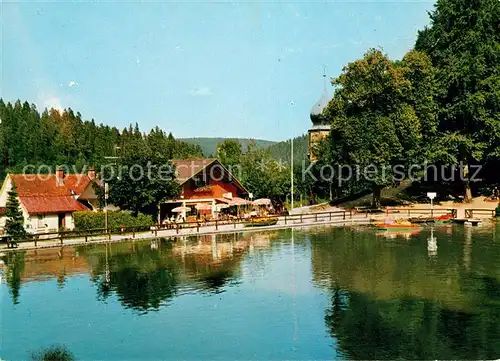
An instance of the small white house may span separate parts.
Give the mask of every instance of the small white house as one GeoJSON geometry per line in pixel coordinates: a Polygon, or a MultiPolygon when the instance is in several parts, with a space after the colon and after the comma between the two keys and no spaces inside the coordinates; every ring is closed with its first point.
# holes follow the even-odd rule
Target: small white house
{"type": "Polygon", "coordinates": [[[0,230],[5,226],[5,209],[9,192],[15,184],[25,221],[25,228],[30,233],[54,232],[74,229],[73,213],[77,211],[92,210],[97,206],[97,197],[92,186],[95,181],[95,173],[92,169],[88,174],[71,174],[65,175],[61,169],[54,174],[42,174],[24,175],[8,174],[0,191],[0,230]]]}

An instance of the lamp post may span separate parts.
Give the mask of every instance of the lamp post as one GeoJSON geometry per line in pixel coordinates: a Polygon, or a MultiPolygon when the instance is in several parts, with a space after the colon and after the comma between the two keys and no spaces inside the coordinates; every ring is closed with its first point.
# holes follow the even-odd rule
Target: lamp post
{"type": "Polygon", "coordinates": [[[427,195],[428,199],[429,197],[431,201],[431,217],[433,217],[433,200],[437,195],[437,193],[433,192],[428,192],[427,195]]]}
{"type": "Polygon", "coordinates": [[[107,208],[107,204],[109,189],[108,183],[105,182],[104,185],[104,192],[105,192],[104,196],[105,208],[104,206],[105,220],[105,230],[107,234],[108,228],[108,217],[107,208]]]}
{"type": "MultiPolygon", "coordinates": [[[[291,210],[293,210],[294,206],[294,179],[293,175],[294,157],[293,155],[294,151],[293,142],[293,138],[291,140],[291,210]]],[[[291,136],[293,137],[293,135],[291,136]]]]}

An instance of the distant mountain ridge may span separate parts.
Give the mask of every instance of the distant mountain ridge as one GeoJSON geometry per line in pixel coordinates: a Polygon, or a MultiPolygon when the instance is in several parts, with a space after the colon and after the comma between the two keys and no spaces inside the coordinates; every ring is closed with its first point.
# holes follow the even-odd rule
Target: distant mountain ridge
{"type": "Polygon", "coordinates": [[[217,145],[227,139],[234,139],[239,141],[242,145],[243,151],[245,151],[247,146],[251,141],[255,141],[257,146],[260,148],[266,148],[278,143],[279,142],[258,139],[242,138],[228,138],[206,137],[198,137],[194,138],[179,138],[179,140],[192,144],[199,145],[201,148],[205,157],[212,156],[216,156],[217,145]]]}

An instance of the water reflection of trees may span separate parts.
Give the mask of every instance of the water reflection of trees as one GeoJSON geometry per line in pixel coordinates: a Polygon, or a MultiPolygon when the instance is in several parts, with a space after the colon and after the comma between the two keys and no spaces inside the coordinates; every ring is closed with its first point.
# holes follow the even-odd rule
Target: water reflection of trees
{"type": "Polygon", "coordinates": [[[254,249],[269,247],[271,237],[266,233],[210,235],[196,237],[180,238],[175,241],[166,239],[150,241],[102,244],[93,244],[77,247],[62,247],[5,253],[2,257],[3,272],[14,303],[18,303],[21,285],[25,282],[57,279],[59,287],[64,287],[67,278],[75,274],[88,273],[96,286],[99,299],[105,300],[115,294],[124,306],[141,311],[147,311],[157,309],[166,304],[180,292],[189,291],[213,293],[224,292],[227,287],[238,282],[241,276],[240,264],[245,254],[254,249]]]}
{"type": "Polygon", "coordinates": [[[173,245],[170,240],[154,241],[156,243],[145,242],[99,245],[88,247],[82,247],[80,251],[85,254],[91,267],[91,276],[98,289],[98,297],[105,300],[114,293],[125,307],[132,308],[141,311],[156,310],[165,305],[176,295],[186,289],[202,292],[217,293],[223,292],[227,286],[237,282],[240,277],[240,263],[250,244],[248,238],[238,235],[205,236],[179,239],[173,245]]]}
{"type": "Polygon", "coordinates": [[[12,299],[14,304],[19,304],[19,299],[21,284],[21,276],[24,270],[25,258],[25,252],[7,252],[2,259],[2,267],[5,273],[6,283],[10,291],[12,299]]]}
{"type": "Polygon", "coordinates": [[[492,359],[500,357],[500,265],[500,244],[492,243],[491,234],[474,235],[474,242],[466,242],[463,232],[456,230],[451,234],[446,235],[439,231],[435,232],[439,245],[439,254],[429,258],[425,232],[407,241],[403,238],[387,241],[377,239],[369,232],[360,233],[347,230],[335,230],[331,236],[311,237],[313,276],[316,282],[330,289],[332,293],[331,305],[326,311],[325,321],[328,329],[346,358],[359,359],[492,359]]]}

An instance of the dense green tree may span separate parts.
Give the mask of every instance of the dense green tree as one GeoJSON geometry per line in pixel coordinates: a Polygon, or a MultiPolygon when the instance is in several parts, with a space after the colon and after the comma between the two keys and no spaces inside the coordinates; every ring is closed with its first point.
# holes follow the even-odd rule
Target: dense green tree
{"type": "MultiPolygon", "coordinates": [[[[267,148],[273,158],[278,161],[289,163],[291,160],[291,147],[290,140],[285,140],[272,145],[267,148]]],[[[303,161],[307,161],[308,157],[308,146],[309,146],[307,133],[293,139],[294,151],[294,162],[299,164],[303,161]]]]}
{"type": "Polygon", "coordinates": [[[331,163],[337,166],[345,164],[355,166],[352,173],[355,178],[364,180],[373,190],[373,207],[379,207],[382,188],[394,181],[395,165],[406,165],[415,159],[421,139],[421,123],[414,108],[408,100],[412,98],[412,83],[407,77],[408,67],[404,64],[398,64],[391,61],[381,51],[372,49],[361,59],[348,64],[338,78],[332,81],[337,88],[335,94],[327,109],[327,115],[332,122],[331,145],[329,155],[331,163]]]}
{"type": "MultiPolygon", "coordinates": [[[[443,156],[451,164],[462,162],[466,165],[500,158],[500,2],[496,0],[438,0],[432,13],[430,25],[419,33],[415,48],[428,53],[437,71],[438,87],[437,99],[439,106],[439,129],[442,138],[441,142],[444,152],[443,156]]],[[[466,177],[465,191],[467,200],[471,198],[470,185],[466,177]]]]}
{"type": "Polygon", "coordinates": [[[16,242],[23,239],[26,237],[27,233],[24,227],[24,218],[20,204],[17,191],[15,185],[13,185],[11,190],[8,193],[8,197],[6,205],[6,210],[5,217],[6,215],[5,231],[12,239],[15,243],[16,242]]]}
{"type": "Polygon", "coordinates": [[[234,166],[239,164],[241,159],[242,153],[242,146],[240,142],[236,139],[227,139],[217,145],[217,152],[216,156],[221,163],[227,167],[231,168],[234,166]]]}
{"type": "Polygon", "coordinates": [[[40,114],[34,105],[24,102],[6,103],[0,98],[0,150],[1,154],[0,171],[0,178],[4,178],[7,172],[20,173],[26,165],[47,165],[53,167],[64,164],[70,167],[75,166],[78,171],[90,165],[98,168],[109,163],[108,157],[114,157],[140,150],[146,145],[170,159],[179,158],[202,157],[203,154],[199,146],[176,140],[171,134],[167,134],[157,127],[148,134],[142,134],[137,124],[120,132],[117,128],[99,124],[93,119],[89,121],[83,120],[81,114],[70,109],[61,111],[53,109],[45,110],[40,114]]]}
{"type": "Polygon", "coordinates": [[[265,149],[259,148],[254,144],[249,144],[246,151],[241,158],[242,180],[244,185],[250,192],[254,194],[254,198],[260,198],[264,197],[269,198],[276,204],[281,204],[285,202],[287,197],[290,193],[290,166],[282,162],[274,160],[269,151],[265,149]]]}
{"type": "MultiPolygon", "coordinates": [[[[177,197],[180,191],[180,187],[175,178],[175,169],[171,163],[169,158],[159,153],[153,153],[148,147],[140,148],[135,148],[139,143],[135,144],[131,142],[128,144],[136,151],[132,152],[128,149],[124,156],[121,157],[116,167],[106,168],[104,176],[109,186],[109,202],[119,207],[124,210],[130,210],[135,216],[140,212],[152,215],[153,216],[157,215],[158,207],[160,203],[169,199],[173,199],[177,197]]],[[[138,143],[140,140],[136,134],[138,143]]]]}

